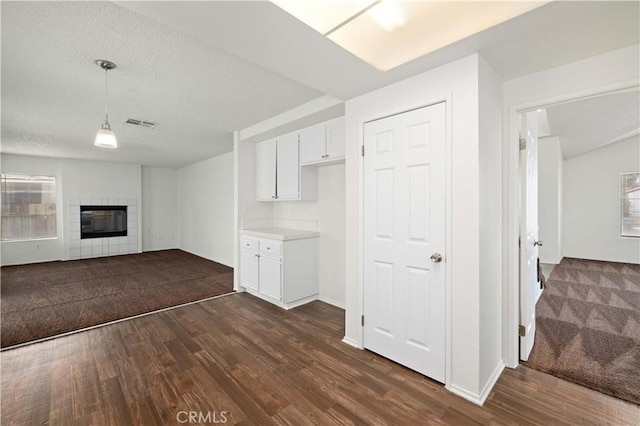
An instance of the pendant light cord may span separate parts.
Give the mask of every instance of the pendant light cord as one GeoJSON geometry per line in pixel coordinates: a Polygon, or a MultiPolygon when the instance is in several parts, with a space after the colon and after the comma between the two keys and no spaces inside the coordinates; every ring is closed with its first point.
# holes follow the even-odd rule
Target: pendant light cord
{"type": "Polygon", "coordinates": [[[108,94],[107,75],[108,70],[106,67],[105,70],[105,122],[108,123],[108,94]]]}

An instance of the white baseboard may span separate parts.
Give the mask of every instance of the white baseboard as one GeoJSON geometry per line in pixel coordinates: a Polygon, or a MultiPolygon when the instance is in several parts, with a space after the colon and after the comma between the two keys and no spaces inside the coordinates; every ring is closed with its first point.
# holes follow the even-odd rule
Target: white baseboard
{"type": "Polygon", "coordinates": [[[346,336],[342,339],[342,342],[351,346],[358,349],[362,349],[359,345],[357,341],[346,336]]]}
{"type": "Polygon", "coordinates": [[[447,389],[451,392],[477,405],[482,407],[482,403],[479,395],[475,393],[469,391],[463,388],[461,388],[455,385],[452,385],[447,389]]]}
{"type": "Polygon", "coordinates": [[[303,305],[313,301],[318,300],[318,296],[316,295],[311,295],[313,296],[306,297],[290,303],[282,304],[282,307],[287,310],[289,310],[303,305]]]}
{"type": "Polygon", "coordinates": [[[234,267],[233,265],[223,261],[206,256],[200,253],[197,253],[193,251],[180,247],[175,248],[198,257],[218,263],[231,268],[235,268],[234,267]]]}
{"type": "Polygon", "coordinates": [[[504,362],[500,361],[494,370],[494,371],[485,385],[480,394],[481,405],[483,405],[488,397],[490,393],[500,377],[505,367],[504,362]]]}
{"type": "Polygon", "coordinates": [[[448,389],[453,393],[479,406],[483,406],[490,393],[505,367],[503,362],[500,361],[489,379],[479,394],[474,393],[467,390],[459,387],[455,385],[451,385],[448,389]]]}
{"type": "Polygon", "coordinates": [[[318,300],[336,307],[340,308],[344,310],[345,309],[345,305],[344,304],[323,296],[319,296],[318,300]]]}
{"type": "Polygon", "coordinates": [[[540,263],[543,264],[559,265],[563,258],[561,255],[559,258],[546,258],[540,257],[540,263]]]}

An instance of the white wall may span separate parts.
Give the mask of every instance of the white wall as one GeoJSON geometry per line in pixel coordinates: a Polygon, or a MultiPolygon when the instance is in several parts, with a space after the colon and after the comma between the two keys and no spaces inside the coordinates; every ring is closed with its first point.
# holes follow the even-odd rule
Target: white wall
{"type": "Polygon", "coordinates": [[[277,202],[273,203],[273,217],[281,219],[293,218],[298,219],[314,220],[318,222],[318,230],[320,234],[318,252],[318,270],[319,294],[320,300],[344,308],[345,304],[345,173],[345,164],[337,164],[333,165],[317,167],[318,177],[318,201],[299,201],[277,202]]]}
{"type": "Polygon", "coordinates": [[[502,360],[502,181],[502,80],[483,58],[479,56],[479,174],[480,208],[479,212],[480,240],[480,261],[479,265],[480,281],[480,318],[479,322],[480,334],[480,375],[481,395],[486,395],[497,380],[504,366],[502,360]]]}
{"type": "Polygon", "coordinates": [[[563,236],[565,257],[632,263],[640,264],[640,238],[620,238],[620,172],[640,172],[640,137],[634,137],[564,161],[564,229],[563,236]]]}
{"type": "Polygon", "coordinates": [[[150,251],[178,248],[178,213],[177,170],[172,168],[142,166],[142,251],[150,251]]]}
{"type": "MultiPolygon", "coordinates": [[[[58,194],[57,216],[58,226],[58,238],[53,240],[2,242],[2,265],[29,263],[65,259],[69,259],[68,227],[64,225],[69,223],[69,214],[67,207],[70,197],[105,197],[141,199],[141,166],[128,164],[94,161],[63,159],[2,154],[2,172],[7,172],[41,174],[54,174],[57,178],[56,182],[58,194]],[[35,244],[40,244],[39,250],[35,244]]],[[[141,247],[140,233],[137,247],[141,247]]],[[[142,220],[138,211],[138,223],[142,220]]]]}
{"type": "Polygon", "coordinates": [[[195,164],[178,169],[178,224],[179,248],[183,250],[228,266],[233,266],[234,256],[234,161],[233,151],[195,164]]]}
{"type": "Polygon", "coordinates": [[[504,172],[503,187],[504,210],[503,243],[503,298],[504,302],[503,346],[504,350],[503,357],[507,366],[515,368],[518,364],[518,311],[519,295],[518,288],[519,280],[518,235],[519,231],[518,214],[518,165],[519,155],[518,144],[518,112],[546,107],[551,104],[628,87],[637,86],[640,76],[640,45],[635,45],[604,54],[505,82],[504,87],[504,109],[503,168],[504,172]]]}
{"type": "Polygon", "coordinates": [[[560,141],[558,137],[539,138],[538,167],[538,214],[539,230],[538,239],[544,243],[539,249],[540,263],[558,264],[563,258],[562,240],[563,166],[563,158],[560,141]]]}
{"type": "MultiPolygon", "coordinates": [[[[361,346],[363,342],[360,320],[363,310],[362,306],[361,245],[361,164],[360,147],[363,139],[362,130],[364,122],[442,101],[447,101],[447,132],[450,152],[449,177],[450,208],[448,212],[447,283],[449,293],[447,307],[447,387],[458,394],[477,403],[481,403],[490,387],[485,380],[484,365],[498,348],[487,349],[481,359],[481,345],[494,345],[493,333],[500,334],[501,329],[491,330],[488,326],[483,333],[493,336],[486,343],[480,340],[480,324],[481,310],[493,318],[492,303],[499,303],[500,295],[489,293],[488,298],[496,297],[496,302],[480,301],[481,286],[480,255],[481,245],[490,241],[481,240],[480,219],[480,168],[479,143],[479,57],[473,55],[351,100],[346,102],[346,139],[347,143],[346,174],[347,239],[346,244],[346,342],[361,346]]],[[[498,177],[495,171],[484,176],[482,181],[492,181],[498,177]]],[[[491,125],[483,133],[483,139],[495,131],[491,125]]],[[[487,106],[495,104],[493,94],[487,98],[487,106]]],[[[492,199],[483,209],[494,209],[492,199]]],[[[487,79],[493,79],[488,70],[484,69],[487,79]]],[[[484,271],[493,270],[494,266],[486,265],[484,271]]],[[[485,140],[482,145],[494,146],[485,140]]],[[[493,272],[487,272],[486,276],[492,278],[493,272]]],[[[489,90],[494,91],[495,80],[489,90]]],[[[490,164],[483,164],[484,171],[490,164]]],[[[493,117],[495,110],[488,114],[493,117]]],[[[502,238],[498,229],[498,238],[502,238]]]]}

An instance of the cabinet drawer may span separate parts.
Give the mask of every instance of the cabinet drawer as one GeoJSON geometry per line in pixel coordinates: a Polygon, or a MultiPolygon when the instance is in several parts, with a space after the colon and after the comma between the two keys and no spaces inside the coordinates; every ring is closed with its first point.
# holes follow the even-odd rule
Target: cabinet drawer
{"type": "Polygon", "coordinates": [[[282,254],[282,243],[278,241],[272,240],[260,240],[259,249],[261,252],[274,255],[281,256],[282,254]]]}
{"type": "Polygon", "coordinates": [[[240,248],[243,249],[247,249],[258,250],[259,248],[259,243],[257,239],[250,238],[246,237],[241,237],[240,242],[240,248]]]}

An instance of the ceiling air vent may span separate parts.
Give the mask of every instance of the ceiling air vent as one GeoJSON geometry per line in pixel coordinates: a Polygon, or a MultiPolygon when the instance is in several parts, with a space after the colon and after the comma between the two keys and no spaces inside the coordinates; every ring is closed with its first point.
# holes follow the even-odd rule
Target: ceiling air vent
{"type": "Polygon", "coordinates": [[[143,127],[151,129],[157,127],[158,123],[150,121],[135,119],[130,118],[125,121],[125,125],[126,124],[143,127]]]}

